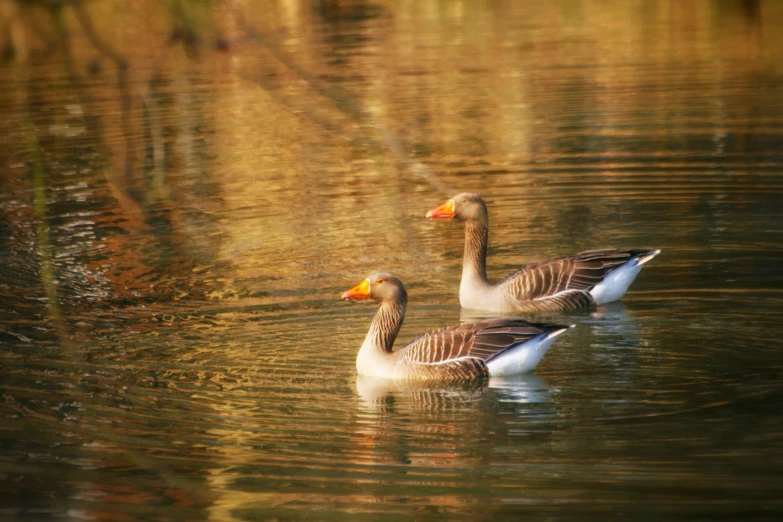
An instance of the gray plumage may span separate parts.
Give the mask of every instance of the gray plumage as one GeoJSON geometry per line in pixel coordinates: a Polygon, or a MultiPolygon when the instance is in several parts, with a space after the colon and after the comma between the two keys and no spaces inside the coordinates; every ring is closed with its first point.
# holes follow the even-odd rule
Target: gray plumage
{"type": "Polygon", "coordinates": [[[489,376],[486,364],[501,353],[545,333],[569,327],[560,325],[531,323],[521,319],[500,318],[474,323],[464,323],[460,325],[437,329],[422,335],[408,343],[397,352],[401,363],[400,370],[407,372],[416,372],[423,375],[432,376],[448,374],[450,378],[461,379],[489,376]]]}
{"type": "Polygon", "coordinates": [[[529,341],[535,340],[546,345],[531,364],[535,365],[555,336],[570,327],[561,325],[529,322],[521,319],[511,318],[494,319],[442,328],[423,334],[396,351],[392,351],[392,347],[404,319],[407,302],[407,294],[401,281],[390,273],[375,273],[354,288],[344,293],[342,297],[350,299],[372,299],[380,302],[380,307],[374,318],[357,358],[357,368],[362,375],[390,378],[424,380],[463,380],[490,376],[489,364],[496,358],[508,351],[516,350],[529,341]]]}
{"type": "Polygon", "coordinates": [[[565,256],[527,265],[511,273],[496,284],[509,301],[514,303],[513,311],[523,312],[542,311],[575,310],[592,306],[595,302],[590,292],[594,287],[602,282],[611,272],[629,261],[646,257],[654,253],[653,249],[603,249],[582,252],[574,256],[565,256]]]}
{"type": "Polygon", "coordinates": [[[488,240],[488,215],[486,205],[479,195],[463,193],[456,196],[439,207],[430,211],[426,216],[436,218],[456,218],[465,221],[465,240],[462,278],[460,286],[460,301],[463,307],[502,312],[567,311],[588,307],[621,298],[643,264],[657,255],[661,251],[647,248],[593,250],[528,265],[510,274],[493,286],[488,282],[486,271],[486,256],[488,240]]]}

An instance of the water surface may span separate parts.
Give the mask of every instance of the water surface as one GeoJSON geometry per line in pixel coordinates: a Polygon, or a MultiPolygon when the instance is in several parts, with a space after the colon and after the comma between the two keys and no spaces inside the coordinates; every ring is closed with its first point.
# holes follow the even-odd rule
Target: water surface
{"type": "Polygon", "coordinates": [[[302,5],[288,2],[231,8],[102,3],[79,9],[18,8],[17,27],[24,28],[0,69],[0,386],[0,515],[7,520],[85,519],[162,520],[499,520],[513,518],[773,520],[782,514],[781,315],[783,308],[783,157],[783,10],[777,2],[566,2],[547,5],[417,2],[302,5]],[[459,191],[480,192],[489,204],[491,227],[488,266],[493,281],[523,264],[586,249],[616,246],[662,248],[622,301],[580,313],[536,316],[578,325],[559,339],[532,375],[452,386],[408,386],[357,378],[354,361],[376,306],[339,301],[338,295],[379,267],[405,280],[411,300],[400,343],[424,331],[472,318],[458,304],[463,229],[460,224],[424,220],[426,211],[459,191]]]}

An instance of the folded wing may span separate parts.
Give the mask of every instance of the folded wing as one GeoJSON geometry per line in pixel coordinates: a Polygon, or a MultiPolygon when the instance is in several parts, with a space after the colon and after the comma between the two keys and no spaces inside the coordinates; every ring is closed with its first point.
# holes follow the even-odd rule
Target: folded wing
{"type": "MultiPolygon", "coordinates": [[[[505,295],[513,300],[524,301],[542,301],[551,302],[552,310],[582,307],[591,304],[590,290],[601,282],[615,269],[634,259],[643,257],[653,251],[646,249],[618,250],[612,249],[586,251],[574,256],[556,258],[543,262],[528,265],[508,275],[497,284],[505,295]]],[[[547,306],[542,307],[540,302],[535,309],[546,310],[547,306]]]]}
{"type": "Polygon", "coordinates": [[[549,331],[564,328],[557,325],[534,324],[520,319],[495,319],[476,323],[467,323],[457,326],[438,329],[416,338],[401,349],[401,360],[409,363],[424,364],[440,364],[449,363],[462,358],[469,358],[487,362],[500,353],[549,331]]]}

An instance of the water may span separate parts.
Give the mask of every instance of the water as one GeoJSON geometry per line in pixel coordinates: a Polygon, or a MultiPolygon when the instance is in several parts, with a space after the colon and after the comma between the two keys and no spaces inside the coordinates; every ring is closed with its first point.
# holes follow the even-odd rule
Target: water
{"type": "Polygon", "coordinates": [[[782,513],[781,333],[783,226],[783,43],[778,2],[571,2],[544,5],[415,2],[219,7],[91,4],[87,8],[103,50],[96,50],[70,6],[57,15],[35,6],[19,10],[16,52],[0,66],[0,368],[0,517],[4,520],[401,520],[505,519],[514,518],[774,520],[782,513]],[[459,224],[424,220],[424,213],[459,191],[479,191],[488,202],[491,222],[488,268],[493,281],[522,264],[590,248],[629,246],[662,248],[621,302],[582,312],[537,317],[574,323],[530,376],[455,386],[404,386],[357,378],[354,361],[376,306],[339,301],[338,295],[379,267],[397,273],[407,284],[411,303],[399,343],[433,328],[471,319],[458,305],[463,230],[459,224]],[[127,75],[117,74],[116,53],[127,63],[127,75]]]}

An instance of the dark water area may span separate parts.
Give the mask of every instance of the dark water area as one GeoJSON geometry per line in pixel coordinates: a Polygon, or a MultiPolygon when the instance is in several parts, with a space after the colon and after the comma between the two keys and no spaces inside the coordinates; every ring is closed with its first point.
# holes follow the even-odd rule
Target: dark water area
{"type": "Polygon", "coordinates": [[[0,520],[502,520],[536,516],[548,520],[779,520],[783,511],[783,328],[783,2],[765,1],[487,3],[479,2],[266,2],[257,4],[171,2],[27,3],[0,1],[0,520]],[[489,277],[493,282],[526,263],[598,247],[660,247],[622,300],[583,312],[527,316],[577,325],[557,341],[532,375],[455,385],[406,385],[357,377],[355,360],[376,305],[340,301],[339,295],[378,268],[394,272],[407,284],[410,304],[398,344],[432,329],[475,317],[458,306],[464,228],[423,218],[426,212],[461,190],[482,193],[490,213],[489,277]]]}

